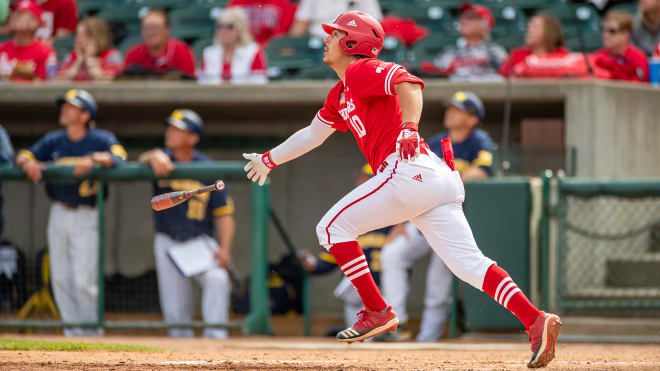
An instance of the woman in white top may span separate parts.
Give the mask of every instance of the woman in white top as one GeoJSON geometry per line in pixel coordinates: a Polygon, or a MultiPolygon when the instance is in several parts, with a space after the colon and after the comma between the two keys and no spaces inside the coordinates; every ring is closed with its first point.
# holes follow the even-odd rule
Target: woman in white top
{"type": "Polygon", "coordinates": [[[266,60],[259,45],[255,43],[249,29],[247,14],[241,7],[231,7],[223,10],[218,19],[214,41],[212,45],[204,49],[201,69],[198,74],[198,82],[206,84],[222,84],[226,83],[237,84],[263,84],[267,83],[266,70],[266,60]]]}

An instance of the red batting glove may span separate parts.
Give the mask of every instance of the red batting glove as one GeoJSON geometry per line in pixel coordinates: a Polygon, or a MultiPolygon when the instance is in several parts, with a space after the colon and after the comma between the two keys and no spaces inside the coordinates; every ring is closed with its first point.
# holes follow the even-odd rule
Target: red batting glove
{"type": "Polygon", "coordinates": [[[407,122],[403,124],[403,128],[398,136],[396,144],[396,150],[398,158],[404,162],[409,160],[413,161],[420,156],[420,138],[417,130],[418,126],[417,123],[411,122],[407,122]]]}

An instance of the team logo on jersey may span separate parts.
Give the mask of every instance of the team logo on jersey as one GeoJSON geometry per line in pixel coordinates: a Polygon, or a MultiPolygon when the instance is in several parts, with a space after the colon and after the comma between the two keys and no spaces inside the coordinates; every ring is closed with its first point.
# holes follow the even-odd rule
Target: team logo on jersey
{"type": "Polygon", "coordinates": [[[346,24],[348,26],[357,27],[357,25],[355,21],[356,20],[352,20],[346,24]]]}
{"type": "Polygon", "coordinates": [[[412,178],[415,180],[420,182],[424,182],[423,181],[421,174],[418,174],[412,178]]]}
{"type": "Polygon", "coordinates": [[[344,103],[346,103],[346,108],[339,110],[340,115],[342,116],[343,120],[348,120],[349,118],[350,113],[356,108],[352,98],[348,101],[344,103]]]}

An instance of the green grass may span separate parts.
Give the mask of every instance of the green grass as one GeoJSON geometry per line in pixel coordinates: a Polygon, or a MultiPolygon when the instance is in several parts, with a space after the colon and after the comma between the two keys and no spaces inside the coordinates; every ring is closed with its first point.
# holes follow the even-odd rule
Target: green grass
{"type": "Polygon", "coordinates": [[[30,350],[53,351],[130,351],[134,352],[145,351],[164,351],[164,348],[141,345],[118,344],[96,343],[73,342],[63,341],[40,341],[26,340],[0,339],[0,350],[30,350]]]}

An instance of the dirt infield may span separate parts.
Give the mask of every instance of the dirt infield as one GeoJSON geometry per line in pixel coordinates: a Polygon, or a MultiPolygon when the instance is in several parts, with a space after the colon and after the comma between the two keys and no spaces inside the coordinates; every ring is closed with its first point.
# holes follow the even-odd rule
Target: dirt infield
{"type": "MultiPolygon", "coordinates": [[[[104,338],[78,339],[82,341],[147,345],[166,348],[159,352],[108,352],[102,351],[80,352],[0,351],[0,370],[56,370],[144,370],[161,369],[165,370],[184,369],[238,370],[493,370],[526,369],[525,364],[530,354],[527,343],[519,342],[508,342],[498,343],[469,340],[445,341],[437,343],[371,343],[348,345],[338,343],[331,339],[311,338],[247,338],[239,337],[228,340],[176,339],[151,337],[127,337],[109,336],[104,338]]],[[[570,344],[560,344],[557,350],[557,357],[547,369],[560,370],[660,370],[660,345],[570,344]]],[[[56,336],[10,337],[52,341],[63,339],[56,336]]]]}

